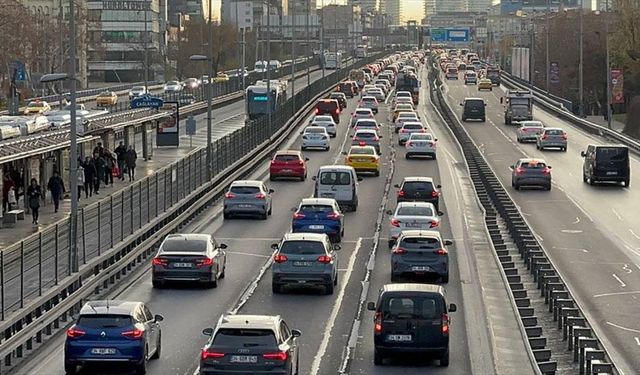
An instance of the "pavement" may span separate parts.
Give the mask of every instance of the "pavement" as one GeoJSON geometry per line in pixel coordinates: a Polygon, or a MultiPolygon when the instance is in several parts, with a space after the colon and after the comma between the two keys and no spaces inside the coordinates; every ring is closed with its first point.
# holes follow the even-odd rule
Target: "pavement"
{"type": "MultiPolygon", "coordinates": [[[[607,127],[608,125],[607,121],[605,120],[603,116],[587,116],[586,120],[601,126],[607,127]]],[[[622,133],[624,131],[625,125],[625,124],[619,121],[612,119],[611,126],[611,128],[615,131],[622,133]]]]}

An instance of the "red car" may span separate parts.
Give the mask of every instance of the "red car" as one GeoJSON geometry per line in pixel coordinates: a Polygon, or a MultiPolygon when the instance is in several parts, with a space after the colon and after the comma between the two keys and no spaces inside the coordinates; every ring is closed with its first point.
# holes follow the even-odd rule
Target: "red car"
{"type": "Polygon", "coordinates": [[[307,176],[307,167],[306,163],[309,159],[304,157],[300,151],[290,150],[281,150],[276,153],[270,163],[270,180],[274,180],[278,178],[297,178],[304,182],[307,176]]]}

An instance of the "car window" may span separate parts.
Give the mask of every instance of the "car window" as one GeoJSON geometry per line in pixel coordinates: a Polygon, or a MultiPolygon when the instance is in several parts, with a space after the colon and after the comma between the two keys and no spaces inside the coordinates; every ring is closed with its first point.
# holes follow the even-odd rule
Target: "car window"
{"type": "Polygon", "coordinates": [[[546,129],[545,134],[550,135],[562,135],[565,133],[561,130],[557,129],[553,129],[551,130],[547,130],[546,129]]]}
{"type": "Polygon", "coordinates": [[[165,240],[162,246],[162,252],[187,252],[202,253],[207,250],[207,241],[203,240],[176,238],[165,240]]]}
{"type": "Polygon", "coordinates": [[[337,109],[338,105],[337,102],[331,101],[321,101],[317,103],[317,108],[324,111],[332,111],[336,109],[337,109]]]}
{"type": "Polygon", "coordinates": [[[222,346],[243,348],[250,347],[273,347],[277,346],[276,336],[272,330],[256,329],[223,329],[218,329],[218,331],[213,339],[213,345],[218,345],[222,346]]]}
{"type": "Polygon", "coordinates": [[[408,297],[401,296],[389,298],[384,302],[381,309],[383,313],[383,319],[415,318],[428,319],[434,319],[439,318],[438,313],[438,307],[439,305],[437,300],[430,298],[416,296],[408,297]]]}
{"type": "Polygon", "coordinates": [[[428,192],[433,190],[433,185],[429,182],[415,181],[413,182],[405,182],[402,187],[402,190],[409,193],[420,191],[426,191],[428,192]]]}
{"type": "Polygon", "coordinates": [[[433,140],[433,138],[431,134],[419,133],[413,133],[410,138],[410,140],[433,140]]]}
{"type": "Polygon", "coordinates": [[[288,162],[299,161],[300,159],[298,155],[294,155],[285,154],[281,155],[276,155],[275,158],[276,161],[284,162],[288,162]]]}
{"type": "Polygon", "coordinates": [[[377,127],[377,123],[374,121],[363,121],[361,120],[357,122],[357,126],[360,127],[377,127]]]}
{"type": "Polygon", "coordinates": [[[484,102],[479,100],[467,100],[465,103],[465,108],[472,109],[477,109],[484,108],[484,102]]]}
{"type": "Polygon", "coordinates": [[[375,138],[375,134],[370,132],[358,132],[354,135],[358,138],[375,138]]]}
{"type": "Polygon", "coordinates": [[[324,128],[318,127],[309,127],[305,129],[305,133],[315,133],[322,134],[326,133],[326,130],[324,128]]]}
{"type": "Polygon", "coordinates": [[[402,127],[405,129],[422,129],[422,125],[418,124],[406,124],[402,127]]]}
{"type": "Polygon", "coordinates": [[[544,169],[546,166],[547,165],[543,162],[540,162],[532,161],[530,162],[522,162],[520,166],[521,167],[525,169],[538,170],[544,169]]]}
{"type": "Polygon", "coordinates": [[[311,204],[300,205],[299,211],[303,212],[314,213],[319,213],[332,212],[333,210],[333,206],[329,205],[311,204]]]}
{"type": "Polygon", "coordinates": [[[291,336],[291,331],[285,322],[283,320],[280,325],[280,330],[282,337],[284,340],[288,340],[291,336]]]}
{"type": "Polygon", "coordinates": [[[400,242],[399,246],[406,249],[437,249],[441,247],[440,242],[437,238],[425,237],[404,237],[400,242]]]}
{"type": "Polygon", "coordinates": [[[432,216],[434,215],[433,210],[429,207],[421,206],[418,206],[414,207],[401,207],[397,209],[396,215],[405,216],[432,216]]]}
{"type": "Polygon", "coordinates": [[[149,308],[145,305],[144,307],[143,305],[143,311],[146,321],[150,321],[154,320],[154,317],[149,308]]]}
{"type": "Polygon", "coordinates": [[[260,188],[256,186],[232,186],[229,191],[235,194],[256,194],[260,193],[260,188]]]}
{"type": "Polygon", "coordinates": [[[603,161],[622,161],[628,159],[628,149],[623,147],[598,147],[596,150],[596,159],[603,161]]]}
{"type": "Polygon", "coordinates": [[[131,316],[127,315],[103,314],[90,315],[81,315],[78,319],[78,325],[87,328],[101,329],[116,328],[123,328],[133,325],[131,316]]]}
{"type": "Polygon", "coordinates": [[[372,148],[352,148],[349,153],[351,155],[373,155],[375,154],[375,150],[372,148]]]}
{"type": "Polygon", "coordinates": [[[356,110],[355,114],[358,115],[370,115],[372,112],[364,110],[356,110]]]}
{"type": "Polygon", "coordinates": [[[362,101],[365,102],[376,102],[376,99],[374,98],[369,98],[366,97],[362,98],[362,101]]]}
{"type": "Polygon", "coordinates": [[[287,254],[307,255],[314,254],[326,254],[324,243],[319,241],[297,240],[289,240],[283,242],[278,253],[287,254]]]}
{"type": "Polygon", "coordinates": [[[320,176],[320,183],[324,185],[349,185],[351,182],[350,172],[322,172],[320,176]]]}

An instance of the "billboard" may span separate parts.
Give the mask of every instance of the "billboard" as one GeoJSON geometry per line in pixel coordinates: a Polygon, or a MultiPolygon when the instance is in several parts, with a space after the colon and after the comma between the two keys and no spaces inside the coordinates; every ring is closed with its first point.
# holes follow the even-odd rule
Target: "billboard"
{"type": "Polygon", "coordinates": [[[530,53],[529,48],[519,47],[512,48],[511,65],[511,74],[526,81],[530,81],[530,53]]]}
{"type": "Polygon", "coordinates": [[[557,62],[550,62],[549,71],[549,79],[550,83],[555,84],[559,83],[560,81],[560,70],[559,63],[557,62]]]}
{"type": "Polygon", "coordinates": [[[624,103],[624,70],[620,68],[613,68],[610,70],[611,88],[611,104],[620,104],[624,103]]]}
{"type": "Polygon", "coordinates": [[[433,42],[469,42],[470,38],[470,28],[430,28],[431,40],[433,42]]]}

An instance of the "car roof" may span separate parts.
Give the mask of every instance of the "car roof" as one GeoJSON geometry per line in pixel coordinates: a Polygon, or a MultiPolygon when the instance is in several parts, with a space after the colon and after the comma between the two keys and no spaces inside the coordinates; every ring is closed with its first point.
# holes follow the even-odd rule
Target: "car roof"
{"type": "Polygon", "coordinates": [[[396,207],[396,209],[400,207],[429,207],[434,208],[436,207],[432,204],[434,203],[427,202],[423,202],[417,201],[414,202],[408,201],[404,202],[399,202],[396,207]]]}
{"type": "Polygon", "coordinates": [[[400,233],[402,237],[423,237],[436,238],[441,239],[441,235],[439,231],[431,230],[404,230],[400,233]]]}
{"type": "Polygon", "coordinates": [[[280,150],[276,151],[275,155],[292,155],[301,156],[302,153],[300,151],[296,150],[280,150]]]}
{"type": "Polygon", "coordinates": [[[335,199],[329,198],[305,198],[301,200],[300,204],[303,205],[332,205],[336,203],[335,199]]]}
{"type": "Polygon", "coordinates": [[[297,233],[287,233],[283,236],[283,240],[286,241],[304,240],[305,241],[324,241],[324,240],[327,236],[326,234],[322,233],[305,233],[299,232],[297,233]]]}
{"type": "Polygon", "coordinates": [[[262,186],[262,181],[256,180],[237,180],[232,182],[231,186],[262,186]]]}
{"type": "Polygon", "coordinates": [[[484,103],[484,99],[483,98],[473,97],[468,97],[463,100],[465,101],[483,101],[484,103]]]}
{"type": "Polygon", "coordinates": [[[212,238],[210,234],[198,233],[178,233],[176,234],[170,234],[165,237],[165,239],[175,239],[177,240],[182,239],[186,241],[194,240],[207,241],[212,238]]]}
{"type": "Polygon", "coordinates": [[[433,179],[432,177],[418,176],[412,176],[410,177],[405,177],[403,180],[403,182],[429,182],[433,183],[433,179]]]}
{"type": "Polygon", "coordinates": [[[443,296],[445,295],[444,289],[441,285],[416,283],[395,283],[384,285],[381,289],[381,293],[411,292],[437,293],[443,296]]]}
{"type": "Polygon", "coordinates": [[[544,159],[540,158],[523,158],[519,159],[519,162],[524,163],[532,163],[530,162],[537,163],[545,163],[546,165],[546,161],[544,159]]]}
{"type": "Polygon", "coordinates": [[[319,172],[328,171],[344,171],[355,172],[355,170],[353,167],[345,165],[324,165],[319,168],[319,172]]]}
{"type": "Polygon", "coordinates": [[[350,147],[349,153],[352,151],[350,150],[359,149],[368,149],[373,151],[374,154],[376,152],[374,146],[366,145],[364,146],[354,145],[350,147]]]}
{"type": "Polygon", "coordinates": [[[80,315],[96,315],[100,314],[117,315],[132,315],[136,308],[141,302],[134,301],[114,300],[96,300],[94,301],[89,301],[84,304],[80,312],[80,315]]]}
{"type": "Polygon", "coordinates": [[[270,329],[276,331],[279,326],[281,319],[280,315],[273,316],[267,315],[247,315],[225,314],[219,318],[217,329],[270,329]]]}

